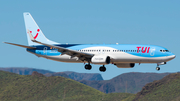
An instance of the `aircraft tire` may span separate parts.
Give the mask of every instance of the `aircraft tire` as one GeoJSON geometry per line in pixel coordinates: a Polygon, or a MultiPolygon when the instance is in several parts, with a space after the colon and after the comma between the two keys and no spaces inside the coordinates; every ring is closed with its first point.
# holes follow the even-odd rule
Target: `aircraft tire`
{"type": "Polygon", "coordinates": [[[156,67],[156,70],[159,71],[160,69],[160,67],[156,67]]]}
{"type": "Polygon", "coordinates": [[[91,70],[92,68],[93,67],[89,64],[86,64],[85,67],[86,70],[91,70]]]}
{"type": "Polygon", "coordinates": [[[105,72],[106,70],[107,69],[103,66],[102,66],[98,69],[102,72],[105,72]]]}

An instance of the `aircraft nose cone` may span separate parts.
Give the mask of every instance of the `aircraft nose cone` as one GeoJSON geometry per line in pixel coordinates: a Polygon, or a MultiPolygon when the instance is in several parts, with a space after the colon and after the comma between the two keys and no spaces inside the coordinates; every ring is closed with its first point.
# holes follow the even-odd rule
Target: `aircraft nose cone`
{"type": "Polygon", "coordinates": [[[173,54],[171,54],[171,55],[167,57],[168,61],[169,61],[175,58],[176,56],[173,54]]]}
{"type": "Polygon", "coordinates": [[[173,57],[172,55],[173,59],[177,56],[173,55],[173,57]]]}
{"type": "Polygon", "coordinates": [[[174,54],[168,58],[172,59],[171,60],[175,58],[176,56],[174,54]]]}

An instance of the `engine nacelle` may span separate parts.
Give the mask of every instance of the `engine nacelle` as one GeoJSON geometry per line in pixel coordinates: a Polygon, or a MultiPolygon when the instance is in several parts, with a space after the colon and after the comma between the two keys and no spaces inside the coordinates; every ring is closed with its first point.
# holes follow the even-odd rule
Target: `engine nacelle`
{"type": "Polygon", "coordinates": [[[133,68],[135,65],[135,63],[120,63],[118,64],[114,64],[119,68],[133,68]]]}
{"type": "Polygon", "coordinates": [[[101,64],[99,65],[109,64],[110,62],[110,57],[108,56],[100,55],[96,55],[98,56],[93,56],[91,60],[92,63],[95,64],[101,64]]]}

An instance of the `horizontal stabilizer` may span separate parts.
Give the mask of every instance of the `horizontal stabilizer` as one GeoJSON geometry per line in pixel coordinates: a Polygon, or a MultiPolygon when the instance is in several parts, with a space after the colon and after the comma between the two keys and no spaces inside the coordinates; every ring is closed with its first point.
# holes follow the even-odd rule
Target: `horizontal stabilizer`
{"type": "Polygon", "coordinates": [[[32,49],[36,49],[36,47],[32,47],[23,45],[17,44],[6,42],[4,42],[4,43],[13,45],[25,48],[32,49]]]}

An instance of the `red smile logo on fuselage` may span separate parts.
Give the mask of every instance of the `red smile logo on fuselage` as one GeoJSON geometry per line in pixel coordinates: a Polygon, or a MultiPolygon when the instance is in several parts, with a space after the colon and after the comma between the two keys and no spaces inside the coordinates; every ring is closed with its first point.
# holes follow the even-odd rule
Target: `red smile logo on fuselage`
{"type": "MultiPolygon", "coordinates": [[[[40,31],[40,29],[37,29],[37,33],[34,37],[34,39],[36,39],[40,31]]],[[[32,33],[32,31],[29,32],[32,33]]]]}

